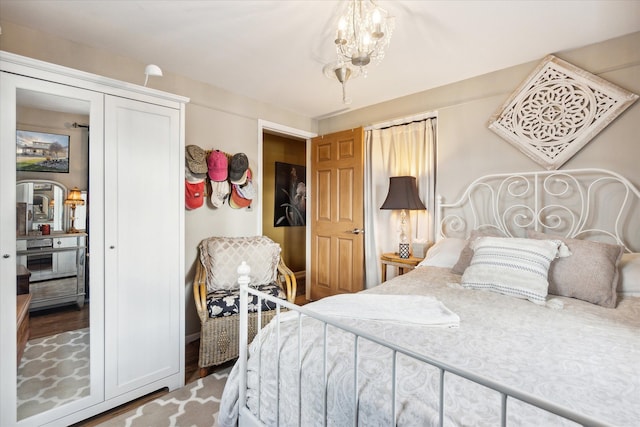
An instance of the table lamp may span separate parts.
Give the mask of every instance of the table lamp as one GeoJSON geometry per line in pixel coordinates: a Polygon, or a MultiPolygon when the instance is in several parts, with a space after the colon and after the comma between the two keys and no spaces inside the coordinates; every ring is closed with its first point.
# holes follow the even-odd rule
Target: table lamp
{"type": "Polygon", "coordinates": [[[416,182],[416,178],[411,176],[399,176],[397,177],[390,177],[388,193],[386,199],[380,209],[384,209],[401,210],[400,223],[399,248],[399,257],[405,259],[410,257],[410,233],[408,232],[409,220],[406,210],[427,210],[419,197],[416,182]]]}
{"type": "Polygon", "coordinates": [[[75,224],[75,210],[78,205],[84,205],[85,203],[82,197],[81,191],[75,186],[69,193],[67,197],[64,202],[65,205],[71,205],[71,218],[70,216],[71,223],[69,228],[68,233],[77,233],[80,231],[75,228],[74,222],[75,224]]]}

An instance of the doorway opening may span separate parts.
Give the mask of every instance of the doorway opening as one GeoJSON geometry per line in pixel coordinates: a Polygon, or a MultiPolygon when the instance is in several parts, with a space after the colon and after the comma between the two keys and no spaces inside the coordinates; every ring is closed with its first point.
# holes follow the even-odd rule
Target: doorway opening
{"type": "Polygon", "coordinates": [[[309,140],[315,134],[261,121],[259,130],[261,139],[259,145],[261,152],[260,157],[262,177],[261,181],[262,201],[261,205],[262,211],[259,227],[262,234],[279,243],[282,249],[281,255],[285,263],[295,273],[297,282],[296,303],[303,304],[307,302],[308,294],[306,279],[309,269],[309,247],[308,202],[306,189],[309,184],[310,171],[308,169],[309,149],[309,140]]]}

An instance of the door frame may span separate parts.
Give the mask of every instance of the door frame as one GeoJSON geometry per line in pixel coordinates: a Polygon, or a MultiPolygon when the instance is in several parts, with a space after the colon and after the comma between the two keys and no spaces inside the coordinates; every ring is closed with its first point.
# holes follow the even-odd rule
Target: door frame
{"type": "MultiPolygon", "coordinates": [[[[264,185],[263,168],[263,134],[265,130],[286,136],[290,136],[306,140],[306,164],[309,165],[311,160],[311,139],[319,135],[316,133],[307,131],[272,122],[266,120],[258,119],[258,174],[257,178],[259,187],[264,185]]],[[[305,235],[306,244],[305,247],[305,273],[306,277],[310,277],[311,249],[311,241],[310,227],[307,225],[305,235]]],[[[262,235],[263,231],[262,217],[263,205],[262,200],[256,205],[256,227],[258,235],[262,235]]],[[[310,218],[312,207],[312,198],[307,197],[306,224],[310,224],[310,218]]],[[[306,171],[306,177],[307,189],[311,188],[311,181],[312,171],[307,166],[306,171]]],[[[306,298],[310,300],[310,286],[306,286],[306,298]]]]}

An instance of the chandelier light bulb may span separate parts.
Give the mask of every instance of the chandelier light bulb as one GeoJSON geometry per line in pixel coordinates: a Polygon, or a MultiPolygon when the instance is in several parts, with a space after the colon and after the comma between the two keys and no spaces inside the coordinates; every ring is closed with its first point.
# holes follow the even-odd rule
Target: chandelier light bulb
{"type": "Polygon", "coordinates": [[[338,26],[337,34],[335,42],[336,45],[343,45],[347,43],[347,41],[345,38],[345,33],[347,26],[345,19],[345,17],[341,17],[338,26]]]}
{"type": "Polygon", "coordinates": [[[372,35],[374,39],[380,39],[385,36],[384,35],[384,31],[383,33],[381,26],[382,19],[380,11],[376,8],[372,13],[373,31],[371,35],[372,35]]]}
{"type": "Polygon", "coordinates": [[[381,16],[380,12],[377,8],[373,10],[372,15],[372,20],[374,24],[379,25],[381,22],[381,16]]]}

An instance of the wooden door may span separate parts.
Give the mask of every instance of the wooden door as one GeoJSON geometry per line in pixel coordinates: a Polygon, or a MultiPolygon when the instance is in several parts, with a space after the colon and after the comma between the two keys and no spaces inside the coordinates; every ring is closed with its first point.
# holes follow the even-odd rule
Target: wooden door
{"type": "Polygon", "coordinates": [[[364,182],[364,136],[362,128],[358,128],[312,139],[311,172],[312,177],[311,248],[311,299],[316,300],[330,295],[360,291],[364,286],[364,236],[362,231],[364,226],[363,186],[364,182]]]}

